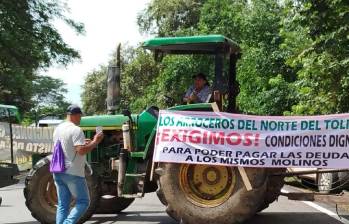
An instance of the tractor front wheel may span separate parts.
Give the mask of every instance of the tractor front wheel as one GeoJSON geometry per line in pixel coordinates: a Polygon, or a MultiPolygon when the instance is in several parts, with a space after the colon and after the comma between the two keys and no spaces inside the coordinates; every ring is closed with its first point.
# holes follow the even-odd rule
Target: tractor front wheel
{"type": "Polygon", "coordinates": [[[129,207],[134,200],[134,198],[120,198],[116,196],[110,198],[103,196],[102,196],[99,203],[96,213],[101,214],[115,214],[120,213],[120,212],[128,207],[129,207]]]}
{"type": "Polygon", "coordinates": [[[245,168],[246,172],[253,187],[253,190],[247,191],[236,168],[232,167],[188,164],[172,164],[168,163],[163,165],[164,173],[160,178],[160,185],[164,198],[167,203],[167,213],[172,217],[177,220],[187,224],[202,223],[208,224],[212,223],[229,224],[240,223],[248,219],[254,215],[263,202],[266,189],[266,183],[267,177],[265,169],[245,168]]]}
{"type": "MultiPolygon", "coordinates": [[[[24,190],[25,202],[33,217],[39,221],[40,223],[51,224],[55,223],[56,218],[57,200],[56,188],[54,182],[52,175],[49,171],[49,161],[46,157],[38,162],[36,166],[32,169],[25,181],[25,186],[24,190]]],[[[90,204],[87,210],[84,215],[80,219],[77,223],[82,223],[89,219],[94,213],[97,205],[100,198],[100,191],[98,179],[93,175],[86,175],[86,179],[89,190],[90,198],[90,204]]],[[[75,204],[73,200],[71,205],[75,204]]]]}

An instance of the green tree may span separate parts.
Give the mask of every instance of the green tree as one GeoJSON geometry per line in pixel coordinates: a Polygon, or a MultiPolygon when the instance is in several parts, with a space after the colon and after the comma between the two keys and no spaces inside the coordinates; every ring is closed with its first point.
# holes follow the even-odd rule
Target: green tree
{"type": "Polygon", "coordinates": [[[38,69],[44,69],[55,63],[66,65],[74,59],[79,57],[78,52],[66,44],[58,32],[51,23],[55,20],[62,20],[73,28],[78,33],[83,33],[83,26],[67,17],[67,7],[61,1],[51,0],[24,0],[20,1],[4,0],[0,2],[0,99],[2,103],[18,105],[24,111],[28,111],[33,105],[32,97],[36,94],[34,89],[35,81],[38,77],[37,73],[38,69]]]}
{"type": "Polygon", "coordinates": [[[291,88],[289,84],[293,82],[295,78],[294,72],[285,63],[287,53],[279,47],[282,42],[282,39],[279,33],[283,7],[276,0],[256,1],[247,1],[243,0],[237,1],[225,0],[221,1],[215,0],[211,0],[203,6],[200,22],[200,27],[204,33],[218,33],[223,34],[233,39],[238,42],[242,49],[242,57],[238,64],[238,80],[240,84],[240,93],[238,99],[238,104],[241,111],[245,113],[278,115],[283,114],[284,110],[289,110],[294,102],[291,88]]]}
{"type": "MultiPolygon", "coordinates": [[[[333,1],[297,0],[281,1],[273,0],[257,1],[238,0],[176,1],[153,0],[138,17],[138,24],[142,32],[159,36],[172,36],[218,34],[222,34],[238,42],[242,49],[242,57],[238,64],[238,80],[240,84],[240,94],[238,98],[238,105],[242,113],[277,115],[288,114],[311,114],[345,112],[349,110],[348,45],[348,2],[343,0],[333,1]]],[[[129,54],[123,68],[122,88],[125,106],[132,108],[136,112],[151,104],[165,107],[164,96],[168,95],[180,102],[184,92],[191,82],[191,75],[200,71],[206,73],[209,77],[213,78],[213,58],[202,56],[165,56],[157,66],[152,60],[150,55],[137,49],[133,54],[129,54]]]]}
{"type": "MultiPolygon", "coordinates": [[[[145,51],[140,47],[134,47],[122,46],[122,53],[121,96],[122,99],[120,108],[129,108],[133,112],[138,112],[150,105],[156,105],[162,107],[166,105],[165,100],[165,96],[170,96],[178,100],[180,100],[185,89],[189,85],[183,81],[190,79],[193,74],[193,66],[187,67],[188,61],[193,62],[192,57],[181,58],[179,57],[166,57],[162,63],[156,63],[151,53],[145,51]],[[174,61],[177,66],[170,66],[174,61]]],[[[201,6],[205,1],[184,0],[178,1],[174,1],[154,0],[138,17],[138,23],[141,31],[147,33],[155,33],[159,36],[179,35],[179,33],[189,33],[197,29],[201,6]]],[[[105,112],[105,108],[104,104],[106,96],[106,68],[101,68],[88,74],[83,87],[82,100],[84,109],[87,113],[92,114],[105,112]]],[[[115,52],[109,63],[115,63],[115,52]]]]}
{"type": "Polygon", "coordinates": [[[85,79],[84,83],[82,87],[83,91],[82,92],[81,97],[83,108],[84,113],[88,115],[101,114],[106,112],[106,107],[107,87],[106,89],[107,81],[107,67],[102,66],[98,69],[94,70],[88,74],[85,79]]]}
{"type": "Polygon", "coordinates": [[[121,108],[129,108],[133,112],[139,112],[147,106],[152,105],[156,105],[153,103],[159,95],[155,94],[154,95],[149,93],[150,89],[148,89],[151,85],[155,83],[155,78],[159,72],[159,68],[156,63],[154,59],[152,54],[143,50],[143,49],[139,47],[135,49],[128,49],[130,57],[132,54],[132,58],[124,58],[124,63],[122,67],[121,84],[121,93],[122,97],[121,108]]]}
{"type": "MultiPolygon", "coordinates": [[[[133,92],[134,96],[137,100],[130,103],[132,106],[134,103],[136,109],[139,110],[151,105],[156,105],[162,108],[167,107],[166,97],[171,97],[178,103],[180,103],[186,90],[192,82],[192,75],[198,72],[202,72],[212,77],[213,66],[213,58],[206,56],[182,56],[166,55],[158,65],[158,69],[144,69],[144,73],[136,73],[140,76],[144,75],[147,70],[151,72],[151,76],[147,75],[147,82],[138,83],[138,85],[142,85],[143,93],[138,92],[133,92]]],[[[207,1],[188,0],[178,1],[172,1],[154,0],[149,5],[140,15],[138,19],[138,23],[142,32],[150,33],[154,33],[158,36],[175,36],[192,35],[199,32],[199,23],[202,7],[207,1]]],[[[143,62],[147,63],[147,60],[139,60],[137,57],[133,59],[138,61],[138,67],[144,67],[143,62]]],[[[134,77],[130,74],[131,79],[134,77]]]]}
{"type": "MultiPolygon", "coordinates": [[[[281,114],[285,111],[290,110],[295,101],[291,84],[296,78],[292,68],[285,63],[288,54],[284,49],[280,49],[282,39],[280,32],[283,8],[276,0],[259,1],[233,0],[208,0],[196,5],[200,8],[188,9],[187,15],[196,15],[195,20],[187,20],[193,22],[190,26],[185,22],[178,21],[168,10],[166,3],[159,1],[152,1],[143,15],[147,19],[141,28],[152,24],[159,29],[154,29],[160,36],[164,35],[221,34],[231,38],[239,43],[243,50],[242,58],[238,65],[238,74],[241,90],[238,100],[241,112],[257,114],[281,114]],[[177,24],[177,26],[171,25],[167,24],[177,24]],[[192,29],[182,28],[191,27],[192,29]],[[201,13],[193,13],[199,11],[201,13]]],[[[194,72],[203,71],[213,78],[213,58],[203,57],[186,57],[168,56],[163,61],[161,70],[157,78],[157,92],[169,93],[176,98],[177,102],[191,81],[190,77],[194,72]],[[170,88],[175,86],[175,90],[170,88]]],[[[176,12],[181,10],[171,8],[171,11],[176,12]]],[[[158,98],[154,96],[149,98],[158,98]]]]}
{"type": "MultiPolygon", "coordinates": [[[[121,48],[121,62],[121,97],[119,111],[126,108],[131,109],[132,112],[139,112],[152,102],[154,98],[148,98],[147,89],[154,80],[154,75],[158,75],[158,68],[151,54],[140,48],[134,48],[127,45],[122,45],[121,48]]],[[[84,112],[90,114],[101,114],[106,112],[106,106],[105,102],[107,95],[107,66],[102,66],[88,74],[82,87],[83,91],[81,95],[84,112]]],[[[116,63],[116,50],[109,61],[110,66],[116,63]]]]}
{"type": "Polygon", "coordinates": [[[27,124],[30,124],[41,119],[43,117],[48,116],[52,116],[60,118],[65,117],[66,109],[70,103],[65,100],[65,94],[67,93],[67,89],[65,88],[65,84],[62,80],[53,78],[48,76],[43,76],[41,75],[36,77],[32,83],[33,87],[33,96],[31,100],[35,106],[29,111],[24,114],[24,118],[27,124]]]}
{"type": "Polygon", "coordinates": [[[324,114],[345,112],[349,112],[349,58],[348,60],[349,44],[348,34],[349,30],[349,2],[344,0],[333,1],[327,0],[302,0],[298,1],[288,1],[285,11],[284,28],[283,35],[285,39],[284,47],[289,47],[291,54],[287,62],[297,70],[297,79],[295,86],[298,101],[292,108],[292,113],[297,114],[324,114]]]}
{"type": "Polygon", "coordinates": [[[208,0],[152,0],[148,7],[141,12],[138,17],[138,24],[141,32],[155,34],[158,36],[171,36],[191,33],[196,31],[200,17],[201,7],[208,0]]]}
{"type": "Polygon", "coordinates": [[[65,89],[65,84],[62,80],[54,78],[47,76],[37,76],[35,80],[33,82],[34,95],[33,100],[37,106],[55,106],[60,102],[64,101],[64,94],[68,93],[66,87],[65,89]]]}

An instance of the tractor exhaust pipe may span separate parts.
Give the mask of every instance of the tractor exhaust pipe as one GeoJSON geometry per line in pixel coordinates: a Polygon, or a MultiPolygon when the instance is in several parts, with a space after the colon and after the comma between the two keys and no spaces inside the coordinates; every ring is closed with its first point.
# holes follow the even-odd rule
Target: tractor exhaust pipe
{"type": "Polygon", "coordinates": [[[119,161],[118,174],[118,178],[117,191],[118,197],[122,197],[123,193],[123,189],[125,181],[126,167],[128,151],[127,150],[122,148],[119,155],[119,161]]]}
{"type": "Polygon", "coordinates": [[[120,100],[119,100],[121,88],[120,87],[120,78],[121,74],[120,59],[120,51],[121,45],[120,43],[117,47],[116,65],[111,65],[108,67],[107,80],[107,97],[106,101],[107,107],[107,113],[110,114],[115,114],[115,113],[117,109],[117,105],[119,104],[120,100]]]}

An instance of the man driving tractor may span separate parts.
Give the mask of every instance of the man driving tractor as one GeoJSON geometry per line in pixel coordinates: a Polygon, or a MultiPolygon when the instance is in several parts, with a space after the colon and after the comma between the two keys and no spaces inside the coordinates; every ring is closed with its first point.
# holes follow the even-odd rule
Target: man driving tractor
{"type": "Polygon", "coordinates": [[[189,88],[186,92],[186,93],[183,99],[184,102],[189,104],[192,103],[203,103],[208,102],[211,96],[211,90],[209,86],[209,84],[206,77],[203,73],[199,73],[193,76],[194,82],[195,83],[191,86],[189,88]]]}

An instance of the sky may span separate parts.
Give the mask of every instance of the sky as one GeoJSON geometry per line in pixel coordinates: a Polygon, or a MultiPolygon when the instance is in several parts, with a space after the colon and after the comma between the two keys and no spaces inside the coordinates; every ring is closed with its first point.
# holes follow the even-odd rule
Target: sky
{"type": "Polygon", "coordinates": [[[84,23],[85,27],[85,35],[78,35],[68,26],[62,22],[58,21],[54,22],[55,27],[56,27],[66,43],[75,49],[78,50],[81,56],[81,60],[76,61],[66,67],[54,65],[46,71],[41,72],[41,74],[61,79],[65,82],[68,93],[66,97],[69,102],[81,105],[80,95],[82,91],[81,87],[87,74],[95,69],[98,69],[100,65],[106,65],[110,58],[118,43],[126,43],[134,46],[149,37],[140,34],[137,24],[137,17],[138,13],[145,9],[150,0],[129,0],[125,1],[109,0],[66,0],[67,4],[70,9],[68,16],[78,22],[84,23]]]}

